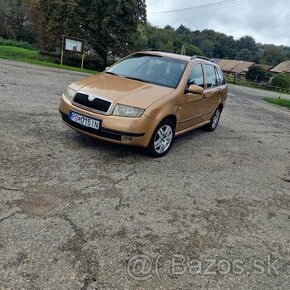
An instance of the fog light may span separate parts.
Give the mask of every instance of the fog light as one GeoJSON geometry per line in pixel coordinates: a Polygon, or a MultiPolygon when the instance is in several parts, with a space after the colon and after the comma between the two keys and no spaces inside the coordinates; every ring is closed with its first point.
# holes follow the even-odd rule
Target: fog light
{"type": "Polygon", "coordinates": [[[132,142],[133,138],[134,137],[128,136],[122,136],[122,141],[125,142],[132,142]]]}

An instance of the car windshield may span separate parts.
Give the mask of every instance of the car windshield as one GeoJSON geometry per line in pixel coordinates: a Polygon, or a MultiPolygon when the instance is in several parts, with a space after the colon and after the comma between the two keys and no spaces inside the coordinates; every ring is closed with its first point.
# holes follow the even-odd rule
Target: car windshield
{"type": "Polygon", "coordinates": [[[118,63],[106,71],[106,73],[111,74],[118,75],[123,77],[140,81],[168,87],[173,88],[177,87],[183,74],[185,68],[188,62],[167,57],[145,54],[135,54],[127,58],[118,63]]]}

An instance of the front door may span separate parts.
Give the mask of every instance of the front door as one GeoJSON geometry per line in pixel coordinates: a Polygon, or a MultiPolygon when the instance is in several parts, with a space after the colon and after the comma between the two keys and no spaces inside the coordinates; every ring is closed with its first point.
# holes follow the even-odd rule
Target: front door
{"type": "MultiPolygon", "coordinates": [[[[205,111],[205,96],[203,95],[189,93],[185,92],[182,96],[182,100],[180,112],[179,117],[179,122],[177,130],[180,131],[193,127],[203,122],[205,111]]],[[[204,87],[204,78],[203,69],[201,64],[197,64],[193,66],[193,67],[189,75],[188,82],[188,86],[194,84],[199,86],[204,87]]]]}

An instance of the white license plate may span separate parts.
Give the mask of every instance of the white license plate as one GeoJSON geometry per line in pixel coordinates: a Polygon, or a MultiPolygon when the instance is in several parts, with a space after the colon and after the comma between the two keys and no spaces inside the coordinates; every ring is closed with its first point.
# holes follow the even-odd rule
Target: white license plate
{"type": "Polygon", "coordinates": [[[86,127],[92,128],[98,130],[99,130],[100,124],[100,120],[93,119],[88,117],[71,111],[69,114],[69,119],[74,122],[82,125],[86,127]]]}

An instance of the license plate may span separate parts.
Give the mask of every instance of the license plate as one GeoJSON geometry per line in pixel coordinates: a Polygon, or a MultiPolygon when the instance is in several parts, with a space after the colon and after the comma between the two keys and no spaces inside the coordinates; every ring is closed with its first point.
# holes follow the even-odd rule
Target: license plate
{"type": "Polygon", "coordinates": [[[93,119],[83,115],[76,113],[72,111],[69,114],[69,119],[74,122],[82,125],[83,126],[91,128],[98,130],[99,130],[100,124],[100,120],[93,119]]]}

